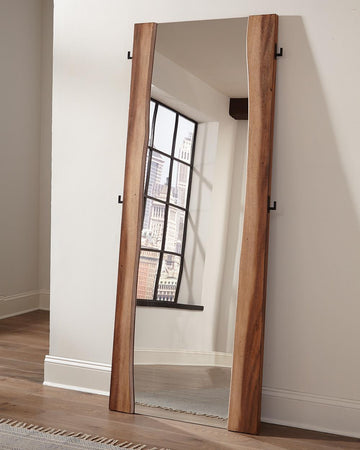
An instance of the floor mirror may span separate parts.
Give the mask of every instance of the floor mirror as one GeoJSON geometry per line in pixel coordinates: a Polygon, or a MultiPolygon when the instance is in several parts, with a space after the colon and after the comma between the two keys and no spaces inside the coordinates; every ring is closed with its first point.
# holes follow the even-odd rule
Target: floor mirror
{"type": "Polygon", "coordinates": [[[135,25],[121,235],[110,398],[110,409],[122,412],[143,414],[227,428],[232,431],[258,433],[260,423],[265,304],[275,87],[277,30],[278,20],[276,14],[227,19],[160,24],[148,23],[135,25]]]}

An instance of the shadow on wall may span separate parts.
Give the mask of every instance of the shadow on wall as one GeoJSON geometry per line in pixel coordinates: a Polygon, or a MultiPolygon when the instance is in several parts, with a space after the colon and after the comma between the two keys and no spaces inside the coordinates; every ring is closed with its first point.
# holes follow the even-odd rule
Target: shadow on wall
{"type": "Polygon", "coordinates": [[[214,317],[214,324],[213,347],[215,351],[222,352],[231,353],[233,349],[234,334],[235,328],[235,319],[237,303],[237,291],[239,275],[239,265],[245,203],[246,179],[247,149],[248,121],[239,120],[237,128],[236,144],[233,163],[232,184],[228,222],[225,263],[223,268],[221,288],[221,292],[217,304],[217,311],[214,317]]]}
{"type": "Polygon", "coordinates": [[[358,353],[358,344],[353,334],[357,327],[360,292],[359,274],[360,260],[360,235],[355,203],[349,190],[347,176],[342,166],[340,154],[349,150],[337,144],[334,132],[337,124],[331,122],[325,95],[301,17],[280,17],[279,30],[279,43],[284,46],[284,56],[278,60],[272,188],[272,198],[278,200],[278,210],[271,215],[265,345],[264,385],[324,394],[328,392],[338,395],[356,397],[351,381],[344,387],[344,367],[347,374],[359,375],[359,361],[349,356],[358,353]]]}
{"type": "Polygon", "coordinates": [[[195,159],[194,163],[192,179],[192,188],[188,219],[187,239],[186,243],[182,283],[182,287],[179,294],[183,294],[183,289],[186,293],[186,303],[193,304],[199,304],[203,301],[202,296],[203,273],[206,255],[206,249],[209,244],[204,222],[208,219],[209,207],[207,203],[211,203],[211,197],[213,186],[213,175],[211,170],[211,177],[209,177],[209,166],[213,169],[213,163],[207,164],[205,156],[209,146],[208,137],[208,124],[202,123],[198,128],[198,133],[196,155],[200,155],[200,158],[195,159]]]}

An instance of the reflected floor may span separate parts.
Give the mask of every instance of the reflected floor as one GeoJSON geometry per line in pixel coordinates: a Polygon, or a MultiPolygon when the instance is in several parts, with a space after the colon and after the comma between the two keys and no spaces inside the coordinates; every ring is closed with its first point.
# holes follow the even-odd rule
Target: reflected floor
{"type": "Polygon", "coordinates": [[[226,428],[227,423],[231,369],[223,367],[197,366],[153,365],[135,365],[135,389],[136,413],[149,415],[226,428]]]}

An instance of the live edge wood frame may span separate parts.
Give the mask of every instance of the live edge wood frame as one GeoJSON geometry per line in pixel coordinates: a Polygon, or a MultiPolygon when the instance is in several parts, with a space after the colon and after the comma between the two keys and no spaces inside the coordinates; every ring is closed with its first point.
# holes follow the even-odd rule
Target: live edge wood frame
{"type": "MultiPolygon", "coordinates": [[[[270,195],[275,93],[276,59],[275,53],[278,30],[278,15],[268,15],[250,16],[248,21],[247,44],[249,94],[249,112],[248,161],[243,235],[240,261],[238,295],[229,409],[228,430],[256,434],[260,427],[264,334],[269,219],[268,202],[270,195]]],[[[147,144],[152,72],[157,25],[153,23],[135,24],[134,34],[131,85],[125,171],[124,192],[119,263],[110,395],[110,410],[134,414],[134,341],[136,293],[143,205],[143,190],[147,144]]]]}

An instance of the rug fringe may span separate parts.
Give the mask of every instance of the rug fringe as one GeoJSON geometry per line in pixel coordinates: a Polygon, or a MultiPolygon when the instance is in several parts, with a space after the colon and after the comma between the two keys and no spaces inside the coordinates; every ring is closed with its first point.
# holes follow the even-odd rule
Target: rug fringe
{"type": "Polygon", "coordinates": [[[167,448],[151,447],[145,444],[134,443],[129,441],[121,441],[114,439],[96,435],[94,436],[87,434],[79,432],[78,433],[60,429],[49,427],[38,426],[30,423],[30,424],[12,419],[4,418],[0,418],[0,424],[8,425],[17,428],[28,429],[26,430],[40,432],[48,434],[57,435],[65,437],[74,437],[80,439],[98,443],[106,444],[114,447],[127,449],[130,450],[171,450],[167,448]]]}
{"type": "MultiPolygon", "coordinates": [[[[142,406],[150,408],[156,408],[179,413],[193,415],[200,416],[217,419],[225,422],[229,419],[227,418],[226,418],[214,415],[201,413],[197,412],[187,411],[170,407],[156,405],[152,405],[144,402],[135,402],[136,405],[142,406]]],[[[153,449],[148,449],[151,450],[153,449]]]]}

